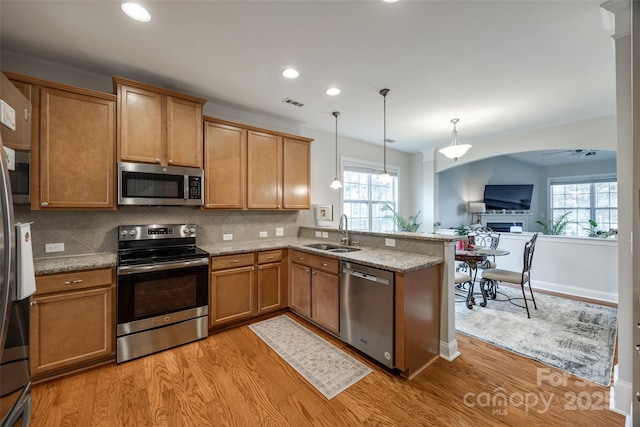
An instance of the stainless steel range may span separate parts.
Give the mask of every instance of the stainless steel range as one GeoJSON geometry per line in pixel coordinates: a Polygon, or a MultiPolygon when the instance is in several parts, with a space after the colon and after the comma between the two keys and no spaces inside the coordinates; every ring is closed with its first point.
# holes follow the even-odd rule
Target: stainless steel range
{"type": "Polygon", "coordinates": [[[196,226],[191,224],[118,226],[117,295],[117,363],[122,362],[207,337],[208,333],[208,253],[196,247],[196,226]]]}

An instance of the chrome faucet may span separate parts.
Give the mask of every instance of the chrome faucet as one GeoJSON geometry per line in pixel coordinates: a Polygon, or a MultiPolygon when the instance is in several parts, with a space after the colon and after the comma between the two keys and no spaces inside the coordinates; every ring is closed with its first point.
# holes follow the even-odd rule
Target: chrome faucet
{"type": "Polygon", "coordinates": [[[349,245],[350,242],[348,228],[348,222],[346,214],[342,214],[340,218],[339,226],[339,230],[343,233],[343,237],[340,239],[340,243],[344,245],[349,245]]]}

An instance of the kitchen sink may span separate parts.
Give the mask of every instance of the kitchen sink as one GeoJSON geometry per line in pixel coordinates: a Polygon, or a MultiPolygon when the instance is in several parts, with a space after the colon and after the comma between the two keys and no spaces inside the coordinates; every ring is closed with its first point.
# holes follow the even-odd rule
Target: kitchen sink
{"type": "Polygon", "coordinates": [[[309,244],[304,246],[315,249],[323,250],[334,253],[344,253],[356,251],[360,250],[359,248],[347,247],[339,245],[323,243],[317,243],[313,244],[309,244]]]}

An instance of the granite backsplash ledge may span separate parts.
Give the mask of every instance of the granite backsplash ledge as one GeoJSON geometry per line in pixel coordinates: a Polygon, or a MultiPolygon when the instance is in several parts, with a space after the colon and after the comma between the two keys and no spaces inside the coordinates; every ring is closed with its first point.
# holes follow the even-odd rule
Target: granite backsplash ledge
{"type": "Polygon", "coordinates": [[[234,242],[261,240],[260,232],[267,232],[267,238],[271,239],[276,238],[276,228],[283,228],[283,238],[297,237],[299,227],[313,224],[313,215],[311,210],[290,211],[215,211],[189,207],[151,207],[143,206],[121,207],[114,211],[55,211],[49,210],[31,211],[28,206],[14,205],[16,221],[25,222],[32,222],[32,233],[34,258],[41,258],[103,253],[115,253],[117,249],[117,227],[121,225],[152,224],[170,224],[193,223],[198,226],[197,245],[204,245],[223,243],[223,234],[232,234],[234,242]],[[45,253],[46,243],[64,243],[65,251],[45,253]]]}

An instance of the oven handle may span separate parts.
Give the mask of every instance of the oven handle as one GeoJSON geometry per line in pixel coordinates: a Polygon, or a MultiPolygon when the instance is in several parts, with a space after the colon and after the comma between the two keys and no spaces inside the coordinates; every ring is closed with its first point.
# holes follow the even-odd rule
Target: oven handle
{"type": "Polygon", "coordinates": [[[175,262],[153,264],[151,265],[117,267],[117,275],[126,275],[139,273],[143,273],[175,269],[208,265],[209,259],[204,257],[203,259],[175,262]]]}

